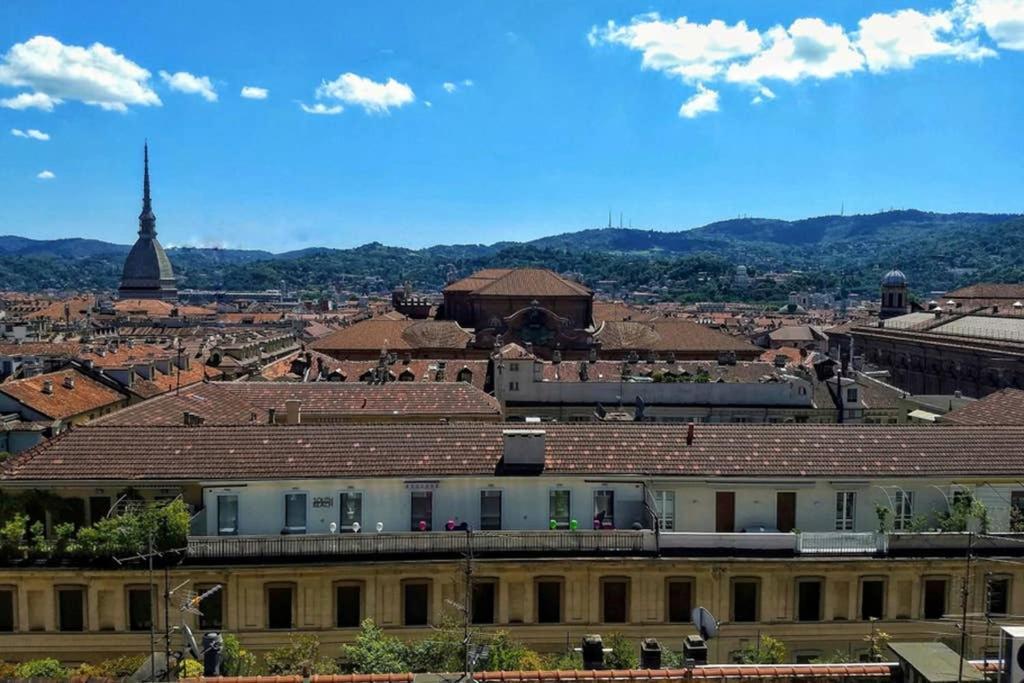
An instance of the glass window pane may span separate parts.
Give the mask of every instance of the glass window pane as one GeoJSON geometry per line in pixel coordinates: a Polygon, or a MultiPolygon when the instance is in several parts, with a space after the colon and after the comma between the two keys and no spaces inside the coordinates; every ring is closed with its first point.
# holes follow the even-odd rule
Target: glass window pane
{"type": "Polygon", "coordinates": [[[361,585],[337,585],[336,592],[336,625],[340,628],[359,627],[361,619],[361,585]]]}
{"type": "Polygon", "coordinates": [[[432,529],[432,491],[411,491],[411,530],[416,531],[423,530],[428,531],[432,529]]]}
{"type": "Polygon", "coordinates": [[[602,582],[603,620],[606,623],[626,623],[628,619],[628,582],[624,580],[610,580],[602,582]]]}
{"type": "Polygon", "coordinates": [[[659,519],[659,529],[666,531],[670,531],[674,529],[674,518],[675,506],[674,491],[664,490],[655,492],[656,509],[659,519]]]}
{"type": "Polygon", "coordinates": [[[404,625],[409,626],[420,626],[428,624],[429,606],[429,585],[424,583],[407,583],[404,587],[404,625]]]}
{"type": "Polygon", "coordinates": [[[303,532],[306,530],[306,503],[307,497],[305,493],[294,493],[285,495],[285,505],[286,509],[285,522],[286,529],[290,531],[303,532]]]}
{"type": "Polygon", "coordinates": [[[736,581],[733,585],[733,621],[738,622],[756,622],[758,618],[759,586],[756,581],[736,581]]]}
{"type": "Polygon", "coordinates": [[[477,624],[493,624],[495,620],[496,585],[492,580],[473,583],[472,604],[472,623],[477,624]]]}
{"type": "Polygon", "coordinates": [[[59,631],[84,631],[84,591],[80,589],[60,589],[58,593],[58,603],[59,631]]]}
{"type": "Polygon", "coordinates": [[[566,490],[555,490],[550,492],[549,497],[549,519],[554,520],[557,528],[567,528],[570,520],[570,491],[566,490]]]}
{"type": "Polygon", "coordinates": [[[146,588],[128,589],[129,630],[136,631],[140,631],[149,630],[152,625],[152,599],[151,590],[146,588]]]}
{"type": "MultiPolygon", "coordinates": [[[[200,628],[206,630],[219,630],[223,628],[223,620],[224,590],[223,587],[209,596],[203,599],[198,607],[201,612],[198,618],[198,623],[200,628]]],[[[196,590],[200,595],[213,588],[213,585],[197,585],[196,590]]]]}
{"type": "Polygon", "coordinates": [[[885,582],[882,580],[865,580],[862,582],[861,595],[861,619],[865,621],[872,619],[884,619],[885,582]]]}
{"type": "Polygon", "coordinates": [[[561,623],[561,608],[562,586],[561,582],[557,581],[539,581],[537,584],[537,614],[539,623],[561,623]]]}
{"type": "Polygon", "coordinates": [[[614,526],[614,492],[610,490],[599,490],[594,492],[594,524],[595,528],[608,528],[614,526]]]}
{"type": "Polygon", "coordinates": [[[668,621],[672,623],[690,623],[692,616],[692,581],[686,581],[678,580],[668,582],[668,621]]]}
{"type": "Polygon", "coordinates": [[[15,630],[14,609],[14,590],[0,590],[0,632],[11,632],[15,630]]]}
{"type": "Polygon", "coordinates": [[[341,494],[341,515],[340,522],[342,531],[351,531],[355,523],[362,525],[362,493],[350,493],[346,492],[341,494]]]}
{"type": "Polygon", "coordinates": [[[218,535],[233,535],[238,533],[238,500],[236,495],[223,495],[217,497],[218,531],[218,535]]]}
{"type": "Polygon", "coordinates": [[[485,490],[481,492],[480,504],[481,508],[480,517],[480,528],[483,530],[501,530],[501,518],[502,502],[501,491],[497,490],[485,490]]]}
{"type": "Polygon", "coordinates": [[[291,587],[273,587],[266,589],[267,601],[268,629],[292,629],[292,606],[293,592],[291,587]]]}

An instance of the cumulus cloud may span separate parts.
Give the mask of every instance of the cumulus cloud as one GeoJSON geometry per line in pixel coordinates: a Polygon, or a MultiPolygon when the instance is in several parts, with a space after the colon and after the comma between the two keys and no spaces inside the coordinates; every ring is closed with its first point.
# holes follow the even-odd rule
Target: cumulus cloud
{"type": "Polygon", "coordinates": [[[25,110],[30,108],[34,108],[49,112],[52,111],[57,104],[61,104],[63,100],[52,98],[46,94],[37,92],[33,93],[24,92],[13,97],[0,99],[0,107],[18,110],[25,110]]]}
{"type": "Polygon", "coordinates": [[[187,72],[181,71],[172,74],[163,70],[158,72],[162,80],[173,90],[189,94],[198,94],[210,103],[218,100],[218,96],[209,77],[204,76],[200,77],[187,72]]]}
{"type": "Polygon", "coordinates": [[[299,101],[300,108],[305,112],[309,114],[322,115],[336,115],[342,113],[344,110],[344,106],[338,105],[328,106],[322,103],[316,103],[312,105],[308,105],[299,101]]]}
{"type": "Polygon", "coordinates": [[[95,43],[88,47],[65,45],[55,38],[41,35],[12,46],[0,59],[0,85],[29,89],[13,97],[0,101],[0,106],[16,109],[36,108],[49,111],[66,100],[73,100],[108,110],[125,111],[129,105],[158,106],[162,103],[149,84],[150,72],[107,46],[95,43]]]}
{"type": "Polygon", "coordinates": [[[586,37],[592,47],[621,46],[641,54],[641,69],[661,72],[698,89],[680,110],[681,117],[692,111],[694,115],[715,109],[701,108],[713,104],[717,110],[718,93],[707,86],[714,83],[730,83],[753,92],[751,104],[760,104],[776,96],[764,83],[773,81],[794,84],[807,80],[826,80],[867,71],[874,73],[913,68],[920,60],[940,58],[977,61],[996,56],[997,50],[986,44],[985,35],[999,48],[1024,50],[1024,0],[955,0],[949,9],[924,12],[908,8],[861,18],[852,29],[814,17],[800,17],[787,24],[758,29],[741,20],[731,24],[717,19],[704,23],[691,21],[685,16],[670,20],[655,13],[637,15],[624,25],[611,20],[602,26],[593,26],[586,37]]]}
{"type": "Polygon", "coordinates": [[[36,129],[20,130],[22,129],[11,129],[11,134],[17,137],[32,139],[42,141],[46,141],[50,140],[50,135],[36,129]]]}
{"type": "Polygon", "coordinates": [[[268,89],[255,86],[244,86],[240,93],[241,97],[248,99],[263,100],[267,99],[269,93],[268,89]]]}
{"type": "Polygon", "coordinates": [[[982,29],[999,48],[1011,50],[1024,50],[1024,0],[959,0],[956,9],[964,18],[967,28],[977,30],[982,29]]]}
{"type": "Polygon", "coordinates": [[[697,85],[697,92],[682,104],[679,110],[678,115],[683,118],[693,119],[705,113],[714,112],[718,111],[719,94],[716,91],[709,89],[699,82],[697,85]]]}
{"type": "Polygon", "coordinates": [[[459,88],[455,83],[451,82],[443,82],[442,87],[446,92],[450,94],[455,92],[459,88]]]}
{"type": "Polygon", "coordinates": [[[43,180],[48,180],[53,179],[57,176],[51,171],[47,170],[43,170],[36,175],[36,178],[43,180]]]}
{"type": "Polygon", "coordinates": [[[385,82],[380,82],[349,72],[341,75],[335,80],[322,82],[316,91],[316,98],[337,100],[346,104],[359,106],[369,113],[388,113],[391,108],[399,108],[415,101],[415,95],[410,86],[390,78],[385,82]]]}

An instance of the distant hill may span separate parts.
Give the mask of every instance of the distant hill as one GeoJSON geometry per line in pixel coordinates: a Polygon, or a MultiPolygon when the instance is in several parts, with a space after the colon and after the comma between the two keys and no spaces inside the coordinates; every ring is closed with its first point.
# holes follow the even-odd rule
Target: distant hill
{"type": "MultiPolygon", "coordinates": [[[[348,289],[391,287],[408,280],[421,289],[441,288],[450,270],[461,276],[483,267],[537,266],[577,274],[587,283],[614,279],[624,290],[647,287],[681,300],[728,297],[757,301],[782,301],[790,288],[836,288],[873,294],[881,273],[898,266],[907,273],[914,291],[925,293],[980,280],[1024,281],[1024,218],[1015,215],[970,213],[944,214],[907,210],[865,215],[817,217],[793,221],[743,217],[676,232],[613,228],[589,229],[544,237],[524,243],[502,242],[490,245],[442,245],[416,250],[371,243],[348,250],[316,247],[276,254],[264,251],[182,247],[167,250],[183,288],[262,289],[281,285],[317,291],[338,286],[348,289]],[[767,271],[799,271],[804,274],[777,286],[761,282],[742,292],[733,288],[731,275],[740,263],[756,274],[767,271]]],[[[27,290],[51,289],[115,289],[128,246],[87,239],[36,240],[4,235],[0,239],[0,288],[27,290]]]]}

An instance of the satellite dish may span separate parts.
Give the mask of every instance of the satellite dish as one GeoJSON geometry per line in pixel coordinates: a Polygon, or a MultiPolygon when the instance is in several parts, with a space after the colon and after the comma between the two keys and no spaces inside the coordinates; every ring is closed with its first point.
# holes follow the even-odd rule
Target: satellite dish
{"type": "Polygon", "coordinates": [[[718,634],[718,622],[710,612],[705,607],[695,607],[692,612],[692,622],[697,629],[701,636],[706,641],[712,639],[718,634]]]}
{"type": "Polygon", "coordinates": [[[188,625],[183,625],[182,630],[184,640],[185,648],[192,656],[195,660],[201,660],[201,652],[195,639],[192,631],[188,625]]]}

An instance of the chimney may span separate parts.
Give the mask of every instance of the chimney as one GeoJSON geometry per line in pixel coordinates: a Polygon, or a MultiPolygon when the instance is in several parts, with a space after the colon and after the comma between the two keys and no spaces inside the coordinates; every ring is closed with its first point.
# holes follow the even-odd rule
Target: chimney
{"type": "Polygon", "coordinates": [[[268,424],[276,424],[276,409],[272,407],[268,409],[268,424]]]}
{"type": "Polygon", "coordinates": [[[47,394],[53,394],[53,382],[50,378],[43,381],[42,389],[42,393],[47,394]]]}
{"type": "Polygon", "coordinates": [[[74,389],[75,385],[75,377],[72,375],[66,375],[63,380],[63,386],[68,389],[74,389]]]}
{"type": "Polygon", "coordinates": [[[543,468],[545,461],[545,451],[546,431],[541,429],[505,429],[503,433],[503,460],[505,465],[531,466],[543,468]]]}
{"type": "Polygon", "coordinates": [[[694,439],[694,423],[690,422],[687,429],[686,444],[688,446],[692,446],[694,439]]]}
{"type": "Polygon", "coordinates": [[[294,399],[285,400],[286,420],[286,424],[291,425],[295,425],[301,423],[301,401],[294,399]]]}

